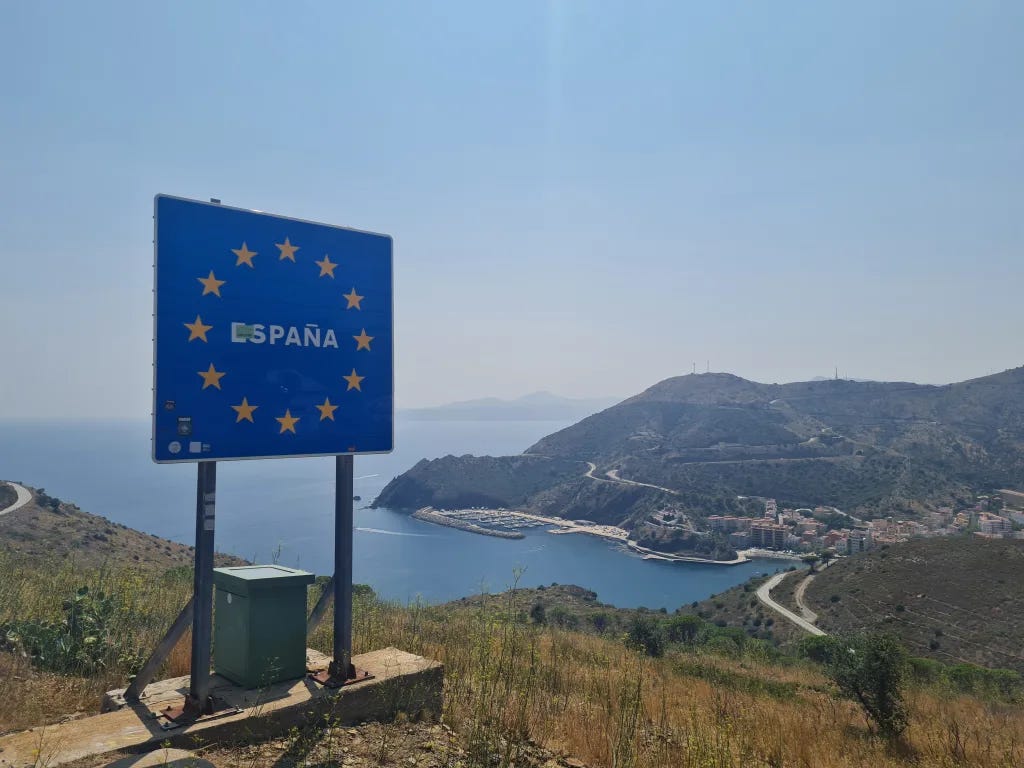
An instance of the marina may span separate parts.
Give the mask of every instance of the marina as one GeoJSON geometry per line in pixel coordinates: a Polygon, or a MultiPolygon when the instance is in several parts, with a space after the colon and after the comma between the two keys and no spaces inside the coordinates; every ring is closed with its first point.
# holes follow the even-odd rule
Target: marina
{"type": "Polygon", "coordinates": [[[516,530],[528,528],[542,527],[548,523],[526,517],[518,513],[502,509],[494,510],[473,508],[462,510],[445,510],[438,513],[448,517],[474,523],[486,527],[490,527],[508,530],[516,530]]]}
{"type": "Polygon", "coordinates": [[[454,510],[436,510],[431,507],[426,507],[414,513],[414,517],[449,526],[491,535],[499,535],[503,533],[514,533],[523,529],[542,528],[550,528],[549,533],[556,534],[583,533],[622,543],[628,543],[628,531],[617,526],[603,525],[586,520],[571,520],[559,517],[543,516],[516,510],[475,508],[454,510]]]}

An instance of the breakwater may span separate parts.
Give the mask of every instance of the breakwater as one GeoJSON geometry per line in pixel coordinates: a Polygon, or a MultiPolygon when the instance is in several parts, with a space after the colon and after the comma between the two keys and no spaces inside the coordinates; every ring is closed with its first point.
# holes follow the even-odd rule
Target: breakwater
{"type": "Polygon", "coordinates": [[[424,507],[413,513],[412,517],[424,521],[469,532],[506,539],[521,539],[525,536],[517,531],[499,530],[478,525],[474,523],[437,512],[431,507],[424,507]]]}

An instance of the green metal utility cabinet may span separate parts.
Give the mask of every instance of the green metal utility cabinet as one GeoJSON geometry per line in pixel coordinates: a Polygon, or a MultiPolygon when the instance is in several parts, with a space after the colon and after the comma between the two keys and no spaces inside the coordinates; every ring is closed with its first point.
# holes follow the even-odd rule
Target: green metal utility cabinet
{"type": "Polygon", "coordinates": [[[313,582],[314,574],[277,565],[214,568],[215,600],[214,652],[214,672],[246,688],[256,688],[280,681],[302,678],[306,670],[306,623],[307,585],[313,582]]]}

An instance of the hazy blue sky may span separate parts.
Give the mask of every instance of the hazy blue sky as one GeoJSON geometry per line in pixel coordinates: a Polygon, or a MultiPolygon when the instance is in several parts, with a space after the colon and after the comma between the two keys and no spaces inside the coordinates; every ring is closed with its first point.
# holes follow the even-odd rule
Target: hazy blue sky
{"type": "Polygon", "coordinates": [[[704,3],[516,2],[450,3],[0,3],[4,104],[0,130],[0,416],[147,416],[150,408],[152,197],[159,191],[389,233],[395,237],[398,405],[415,406],[485,395],[512,396],[543,388],[570,395],[632,394],[662,378],[706,365],[770,383],[832,373],[942,383],[1022,364],[1024,273],[1024,4],[1013,2],[704,3]]]}

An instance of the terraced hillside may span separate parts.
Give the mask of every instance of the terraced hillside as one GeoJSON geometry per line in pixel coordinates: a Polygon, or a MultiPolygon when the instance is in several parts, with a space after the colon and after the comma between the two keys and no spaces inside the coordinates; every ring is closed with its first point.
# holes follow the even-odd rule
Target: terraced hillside
{"type": "Polygon", "coordinates": [[[919,539],[840,561],[814,578],[804,596],[808,604],[819,616],[818,625],[830,632],[885,630],[895,633],[915,655],[930,656],[947,663],[967,662],[985,666],[1024,670],[1024,541],[982,539],[973,535],[947,538],[919,539]]]}

